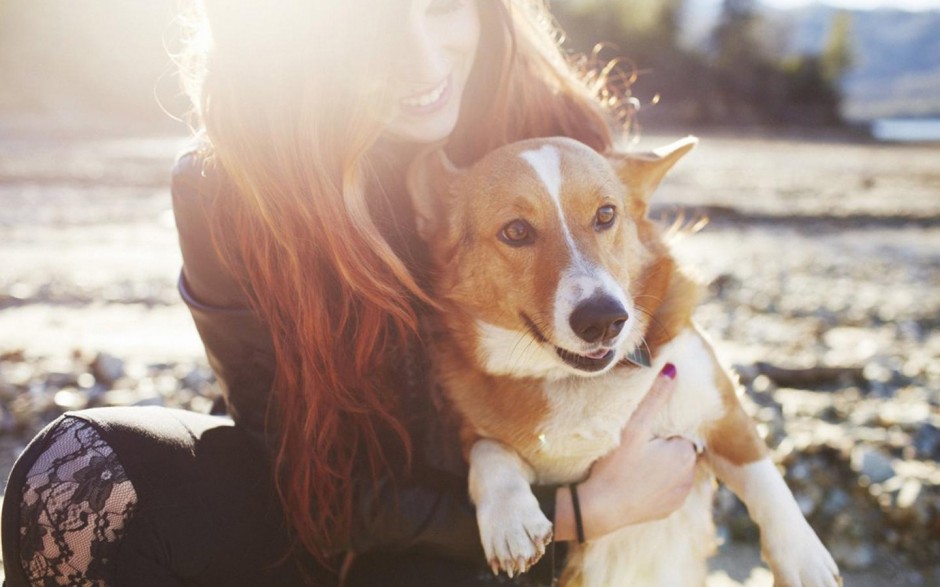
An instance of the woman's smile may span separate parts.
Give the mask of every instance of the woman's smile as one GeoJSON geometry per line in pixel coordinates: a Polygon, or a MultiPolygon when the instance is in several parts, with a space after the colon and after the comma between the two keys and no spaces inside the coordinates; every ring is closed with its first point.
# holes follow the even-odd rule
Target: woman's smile
{"type": "Polygon", "coordinates": [[[431,90],[409,96],[401,99],[401,110],[405,112],[418,115],[430,113],[445,105],[450,94],[449,90],[451,86],[451,76],[450,75],[431,90]]]}

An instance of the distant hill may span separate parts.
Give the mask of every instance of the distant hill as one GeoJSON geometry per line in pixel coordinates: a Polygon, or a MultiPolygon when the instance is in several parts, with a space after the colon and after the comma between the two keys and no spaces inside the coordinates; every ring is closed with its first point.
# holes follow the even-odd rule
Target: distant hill
{"type": "MultiPolygon", "coordinates": [[[[844,113],[848,119],[865,120],[887,116],[940,115],[940,11],[918,12],[884,9],[865,11],[851,11],[853,44],[855,65],[843,81],[845,96],[844,113]]],[[[788,51],[795,53],[817,53],[824,46],[836,8],[819,5],[769,14],[770,18],[788,21],[790,29],[788,51]]]]}
{"type": "MultiPolygon", "coordinates": [[[[889,9],[872,10],[850,10],[855,64],[843,81],[844,100],[843,113],[847,119],[861,121],[890,116],[940,116],[940,11],[913,12],[889,9]]],[[[841,10],[821,3],[787,10],[765,7],[763,16],[782,43],[774,44],[787,54],[818,53],[825,44],[835,13],[841,10]]],[[[686,44],[701,48],[707,45],[711,30],[717,20],[720,10],[720,0],[688,0],[683,21],[683,37],[686,44]]]]}

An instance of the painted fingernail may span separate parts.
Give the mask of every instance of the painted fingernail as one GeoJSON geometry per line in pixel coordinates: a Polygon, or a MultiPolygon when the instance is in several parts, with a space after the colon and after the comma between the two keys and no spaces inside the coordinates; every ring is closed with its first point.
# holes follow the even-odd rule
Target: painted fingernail
{"type": "Polygon", "coordinates": [[[662,370],[661,374],[671,379],[675,379],[677,372],[675,365],[671,363],[667,363],[662,370]]]}

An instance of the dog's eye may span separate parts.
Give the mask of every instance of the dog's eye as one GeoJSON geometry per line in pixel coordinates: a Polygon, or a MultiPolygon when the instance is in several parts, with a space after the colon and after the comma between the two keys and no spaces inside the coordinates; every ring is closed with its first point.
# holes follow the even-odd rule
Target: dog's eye
{"type": "Polygon", "coordinates": [[[526,222],[520,219],[516,219],[506,224],[500,231],[499,236],[502,241],[512,246],[522,246],[530,243],[534,241],[534,229],[526,222]]]}
{"type": "Polygon", "coordinates": [[[594,226],[598,229],[606,229],[613,225],[614,221],[616,218],[616,208],[611,205],[605,205],[598,209],[595,215],[594,226]]]}

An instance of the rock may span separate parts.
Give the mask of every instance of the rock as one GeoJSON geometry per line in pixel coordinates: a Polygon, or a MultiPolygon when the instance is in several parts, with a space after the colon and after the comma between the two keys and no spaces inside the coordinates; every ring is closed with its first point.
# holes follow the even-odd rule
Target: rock
{"type": "Polygon", "coordinates": [[[165,399],[161,396],[157,395],[155,396],[148,396],[141,399],[133,403],[132,405],[137,406],[165,406],[165,399]]]}
{"type": "Polygon", "coordinates": [[[142,399],[140,395],[136,390],[119,388],[104,392],[100,397],[100,404],[106,406],[125,406],[134,404],[142,399]]]}
{"type": "Polygon", "coordinates": [[[88,400],[87,395],[73,388],[68,388],[57,391],[54,396],[54,403],[60,408],[65,411],[70,411],[82,409],[87,407],[88,400]]]}
{"type": "Polygon", "coordinates": [[[908,401],[897,401],[883,404],[880,408],[878,412],[877,424],[886,428],[897,426],[904,430],[913,431],[923,422],[927,421],[930,416],[931,411],[930,407],[926,402],[908,401]]]}
{"type": "Polygon", "coordinates": [[[740,363],[732,366],[731,370],[737,374],[740,382],[745,385],[750,384],[754,379],[760,375],[760,369],[754,364],[740,364],[740,363]]]}
{"type": "Polygon", "coordinates": [[[940,428],[930,423],[924,423],[917,431],[913,439],[913,444],[916,451],[917,458],[924,459],[928,459],[936,461],[940,461],[940,428]]]}
{"type": "Polygon", "coordinates": [[[89,389],[96,385],[96,380],[93,374],[85,372],[87,373],[82,373],[76,378],[76,382],[79,387],[83,389],[89,389]]]}
{"type": "Polygon", "coordinates": [[[829,329],[823,336],[824,343],[832,349],[827,358],[831,361],[859,364],[863,364],[874,356],[884,347],[890,344],[890,339],[886,340],[882,337],[877,336],[878,332],[870,328],[850,327],[844,326],[829,329]]]}
{"type": "Polygon", "coordinates": [[[95,377],[97,381],[110,385],[119,380],[125,373],[125,368],[124,361],[106,353],[99,353],[95,358],[91,365],[92,373],[95,377]]]}
{"type": "Polygon", "coordinates": [[[25,351],[22,349],[14,349],[8,351],[0,352],[0,362],[23,362],[26,360],[25,351]]]}
{"type": "Polygon", "coordinates": [[[795,499],[803,515],[808,518],[814,514],[818,508],[822,497],[822,489],[817,486],[808,486],[803,490],[795,492],[795,499]]]}
{"type": "Polygon", "coordinates": [[[0,363],[0,380],[6,383],[16,386],[26,386],[35,375],[37,371],[32,364],[24,362],[18,362],[14,363],[0,363]]]}
{"type": "Polygon", "coordinates": [[[890,456],[877,449],[860,445],[852,449],[851,456],[851,468],[866,479],[868,483],[880,483],[889,479],[895,475],[895,470],[892,464],[892,460],[890,456]]]}
{"type": "Polygon", "coordinates": [[[903,484],[896,497],[895,505],[897,509],[893,514],[894,520],[905,525],[914,525],[920,527],[928,526],[931,521],[931,507],[928,493],[922,482],[916,479],[908,479],[903,484]]]}
{"type": "Polygon", "coordinates": [[[858,542],[839,537],[832,537],[827,545],[833,557],[842,570],[857,571],[868,569],[873,565],[876,553],[874,547],[870,544],[866,542],[858,542]]]}
{"type": "Polygon", "coordinates": [[[77,385],[77,374],[66,372],[48,372],[45,376],[46,384],[51,387],[60,388],[77,385]]]}
{"type": "Polygon", "coordinates": [[[862,375],[871,393],[878,396],[887,397],[891,395],[892,389],[892,382],[894,378],[894,373],[884,357],[879,356],[865,365],[862,371],[862,375]]]}
{"type": "Polygon", "coordinates": [[[839,487],[835,487],[827,492],[821,507],[821,512],[828,516],[834,517],[843,512],[851,505],[851,499],[848,493],[839,487]]]}
{"type": "Polygon", "coordinates": [[[180,382],[176,377],[166,374],[162,374],[153,378],[154,387],[157,392],[158,393],[165,397],[170,397],[177,393],[180,389],[180,382]]]}

